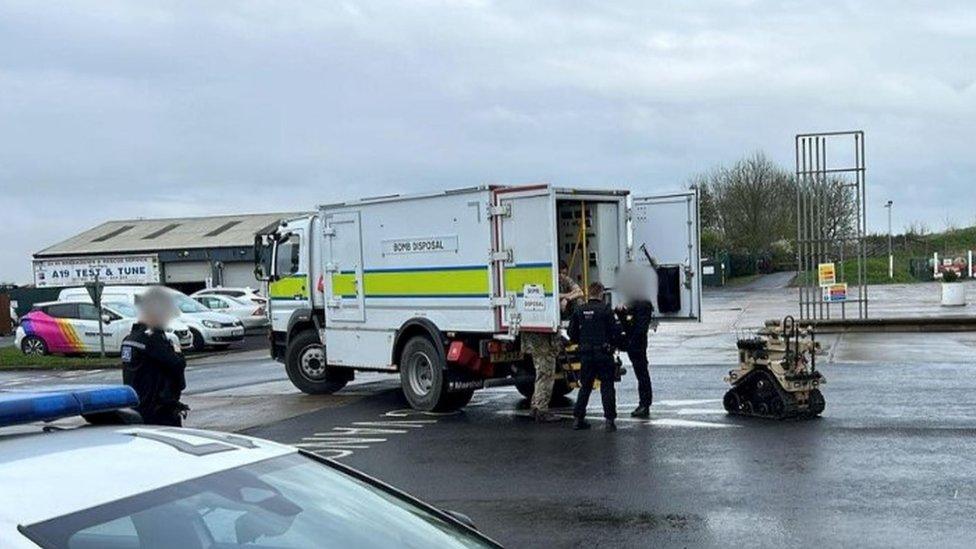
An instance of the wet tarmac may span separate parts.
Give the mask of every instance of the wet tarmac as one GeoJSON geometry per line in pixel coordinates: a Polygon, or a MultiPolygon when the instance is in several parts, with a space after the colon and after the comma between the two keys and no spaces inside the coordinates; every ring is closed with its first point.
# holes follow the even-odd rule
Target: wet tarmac
{"type": "MultiPolygon", "coordinates": [[[[248,433],[297,445],[359,468],[435,504],[469,514],[487,534],[512,547],[731,547],[745,546],[972,547],[976,532],[972,524],[976,503],[976,334],[848,334],[821,338],[827,350],[818,360],[827,378],[825,416],[813,421],[785,422],[727,417],[721,407],[724,373],[735,360],[735,338],[765,320],[795,309],[794,289],[707,292],[705,322],[663,325],[650,339],[656,401],[649,421],[626,418],[637,399],[633,375],[626,376],[618,389],[619,432],[603,433],[598,393],[591,400],[592,431],[573,432],[568,421],[540,426],[525,418],[525,400],[510,386],[480,391],[464,411],[446,416],[410,411],[400,395],[398,376],[359,373],[355,382],[336,395],[302,395],[290,384],[282,366],[260,351],[194,360],[189,368],[187,400],[193,408],[187,425],[248,433]]],[[[91,372],[0,372],[0,388],[119,381],[117,369],[91,372]]],[[[932,285],[879,288],[876,310],[896,314],[917,309],[932,312],[932,285]]],[[[557,411],[567,416],[572,398],[557,401],[557,411]]]]}
{"type": "MultiPolygon", "coordinates": [[[[972,546],[976,501],[976,367],[972,365],[895,366],[884,364],[835,364],[825,368],[827,409],[820,420],[784,422],[726,417],[719,401],[725,389],[721,365],[655,366],[655,403],[650,421],[621,418],[616,434],[602,431],[599,397],[595,396],[589,411],[595,427],[590,431],[572,432],[569,422],[538,425],[524,418],[524,401],[511,387],[480,391],[466,411],[445,416],[408,411],[392,381],[374,384],[356,401],[247,431],[255,435],[292,443],[348,463],[438,505],[468,514],[490,535],[512,547],[599,547],[858,546],[863,547],[972,546]]],[[[623,416],[637,403],[633,377],[627,376],[620,386],[618,408],[623,416]]],[[[568,414],[572,399],[562,399],[560,411],[568,414]]]]}

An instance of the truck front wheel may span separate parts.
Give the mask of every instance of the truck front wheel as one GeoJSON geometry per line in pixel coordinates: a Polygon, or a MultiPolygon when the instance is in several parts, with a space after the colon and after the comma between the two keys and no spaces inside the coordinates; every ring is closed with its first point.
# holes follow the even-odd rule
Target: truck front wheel
{"type": "Polygon", "coordinates": [[[304,393],[311,394],[331,394],[343,388],[349,380],[351,372],[341,371],[327,365],[325,347],[321,342],[318,334],[313,331],[303,331],[293,337],[288,345],[286,353],[286,371],[291,382],[304,393]]]}
{"type": "Polygon", "coordinates": [[[400,359],[400,373],[402,390],[406,399],[412,408],[424,411],[440,411],[451,407],[452,401],[448,396],[444,362],[433,343],[425,336],[416,336],[407,341],[403,349],[400,359]]]}

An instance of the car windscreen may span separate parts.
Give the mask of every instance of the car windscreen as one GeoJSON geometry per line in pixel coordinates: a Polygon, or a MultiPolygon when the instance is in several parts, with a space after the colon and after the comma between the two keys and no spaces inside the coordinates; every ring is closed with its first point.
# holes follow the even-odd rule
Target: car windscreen
{"type": "Polygon", "coordinates": [[[228,300],[232,306],[238,307],[243,306],[251,306],[255,304],[246,298],[242,297],[223,296],[228,300]]]}
{"type": "Polygon", "coordinates": [[[206,312],[210,310],[195,300],[182,294],[174,294],[174,298],[177,306],[182,313],[191,313],[206,312]]]}
{"type": "Polygon", "coordinates": [[[291,454],[202,477],[21,528],[21,532],[42,547],[76,549],[112,547],[235,547],[284,549],[309,547],[406,548],[470,548],[495,546],[475,532],[448,520],[434,511],[364,479],[299,454],[291,454]]]}
{"type": "Polygon", "coordinates": [[[246,292],[235,290],[216,290],[211,293],[225,296],[238,298],[244,296],[246,292]]]}
{"type": "Polygon", "coordinates": [[[103,304],[105,308],[110,310],[125,318],[136,318],[138,314],[136,309],[132,304],[121,302],[105,302],[103,304]]]}

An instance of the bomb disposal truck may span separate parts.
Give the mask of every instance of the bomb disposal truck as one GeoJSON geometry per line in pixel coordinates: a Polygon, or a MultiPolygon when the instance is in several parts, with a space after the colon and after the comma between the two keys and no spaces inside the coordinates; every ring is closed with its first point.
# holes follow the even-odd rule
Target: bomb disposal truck
{"type": "MultiPolygon", "coordinates": [[[[519,335],[528,331],[557,332],[561,327],[557,266],[564,260],[581,287],[598,280],[607,288],[606,301],[620,302],[614,281],[622,265],[629,260],[658,280],[657,309],[660,319],[699,319],[701,290],[698,199],[695,191],[650,197],[631,197],[629,192],[556,188],[548,185],[484,186],[424,194],[386,196],[320,206],[315,214],[282,221],[276,228],[256,237],[256,274],[269,285],[272,357],[284,363],[291,382],[305,393],[331,393],[342,389],[359,370],[399,373],[403,392],[412,407],[422,410],[450,410],[466,406],[476,388],[514,383],[525,396],[531,395],[534,377],[531,358],[521,352],[519,335]]],[[[570,386],[561,379],[554,392],[566,394],[570,386]]]]}

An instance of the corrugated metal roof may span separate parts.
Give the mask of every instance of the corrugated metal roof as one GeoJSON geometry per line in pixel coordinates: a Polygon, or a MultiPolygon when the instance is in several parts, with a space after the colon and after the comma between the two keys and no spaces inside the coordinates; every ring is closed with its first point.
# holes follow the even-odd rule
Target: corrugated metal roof
{"type": "Polygon", "coordinates": [[[141,219],[108,221],[61,242],[35,253],[34,258],[86,254],[105,254],[129,252],[150,252],[154,251],[249,246],[253,244],[255,234],[284,219],[305,215],[305,212],[292,213],[271,213],[159,219],[141,219]]]}

